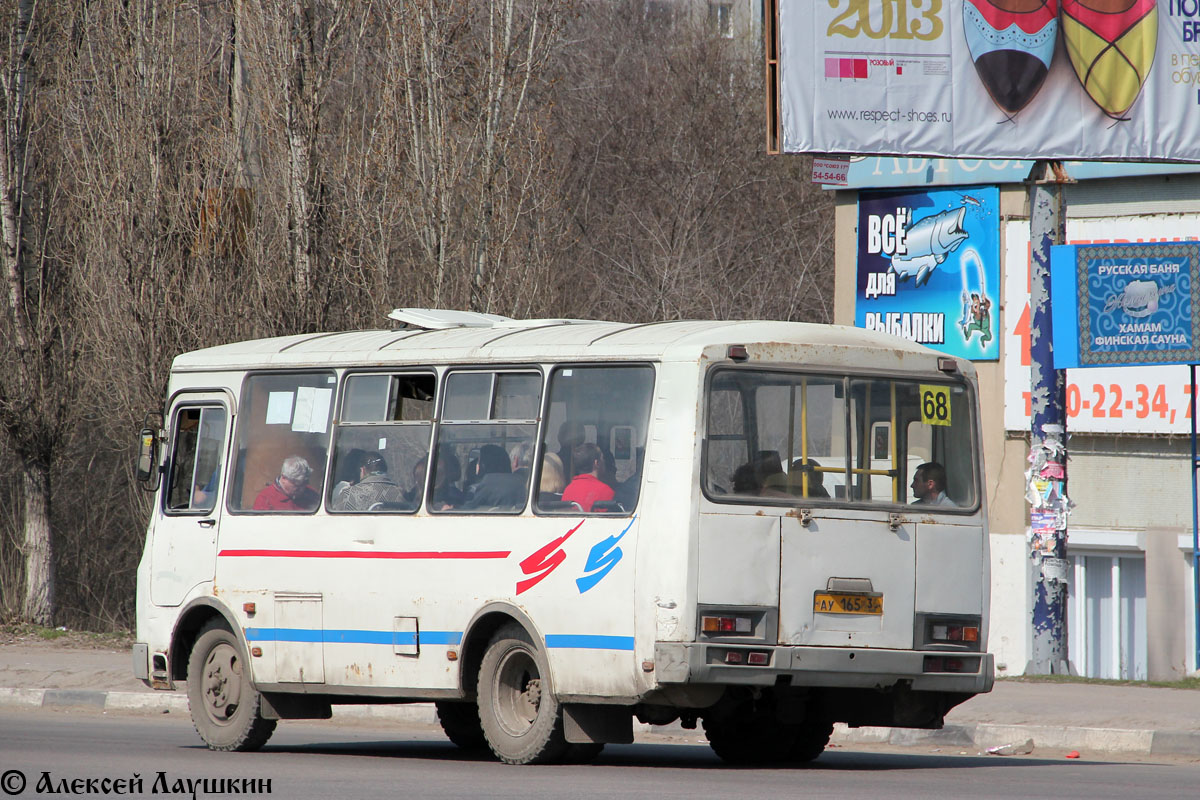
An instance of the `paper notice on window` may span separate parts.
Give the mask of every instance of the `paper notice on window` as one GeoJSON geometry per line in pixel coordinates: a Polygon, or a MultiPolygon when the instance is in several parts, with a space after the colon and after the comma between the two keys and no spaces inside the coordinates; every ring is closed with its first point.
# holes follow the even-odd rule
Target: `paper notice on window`
{"type": "Polygon", "coordinates": [[[302,432],[326,433],[327,423],[332,397],[332,390],[313,387],[298,387],[296,392],[295,409],[292,421],[292,430],[302,432]]]}
{"type": "Polygon", "coordinates": [[[333,394],[333,389],[314,388],[311,414],[310,431],[316,433],[326,433],[333,394]]]}
{"type": "Polygon", "coordinates": [[[289,424],[292,420],[293,392],[270,392],[269,396],[265,422],[269,425],[274,424],[289,424]]]}

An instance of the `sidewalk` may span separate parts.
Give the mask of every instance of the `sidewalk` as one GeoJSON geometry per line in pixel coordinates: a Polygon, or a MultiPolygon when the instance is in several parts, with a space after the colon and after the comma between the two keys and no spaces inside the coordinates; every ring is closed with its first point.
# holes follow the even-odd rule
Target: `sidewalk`
{"type": "MultiPolygon", "coordinates": [[[[942,731],[881,728],[848,729],[838,725],[832,741],[843,744],[878,743],[972,748],[978,750],[1033,740],[1037,749],[1079,750],[1083,754],[1118,753],[1200,757],[1200,691],[1098,685],[998,681],[992,693],[976,697],[950,711],[942,731]]],[[[188,714],[184,692],[155,692],[133,678],[129,653],[64,647],[52,643],[0,644],[0,706],[53,708],[69,706],[188,714]]],[[[350,706],[335,708],[335,716],[429,723],[436,721],[431,703],[399,706],[350,706]]]]}

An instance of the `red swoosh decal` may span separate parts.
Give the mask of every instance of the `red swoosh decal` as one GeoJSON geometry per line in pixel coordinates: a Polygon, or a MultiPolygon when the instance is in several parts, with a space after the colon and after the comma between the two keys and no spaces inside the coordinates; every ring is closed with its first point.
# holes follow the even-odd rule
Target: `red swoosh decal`
{"type": "Polygon", "coordinates": [[[519,595],[541,581],[557,568],[565,558],[565,553],[559,548],[567,539],[583,525],[584,520],[563,535],[551,541],[528,556],[519,563],[524,574],[534,576],[516,583],[516,593],[519,595]]]}

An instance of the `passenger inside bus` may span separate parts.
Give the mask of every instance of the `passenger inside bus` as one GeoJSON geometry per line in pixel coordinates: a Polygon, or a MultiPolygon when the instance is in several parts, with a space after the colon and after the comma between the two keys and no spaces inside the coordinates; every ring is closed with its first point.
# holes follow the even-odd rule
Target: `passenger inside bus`
{"type": "Polygon", "coordinates": [[[806,496],[809,498],[826,499],[831,496],[824,486],[824,479],[819,462],[809,458],[806,466],[804,459],[800,458],[792,461],[788,475],[788,486],[790,493],[796,496],[806,496]],[[804,477],[806,473],[808,478],[807,495],[804,494],[804,477]]]}
{"type": "Polygon", "coordinates": [[[369,511],[378,504],[394,504],[403,502],[403,495],[397,484],[389,477],[387,460],[379,452],[371,452],[363,455],[359,469],[358,479],[334,494],[330,506],[334,511],[369,511]]]}
{"type": "Polygon", "coordinates": [[[587,471],[581,466],[579,470],[574,468],[573,457],[575,448],[584,443],[586,438],[586,434],[583,424],[577,420],[566,420],[560,426],[558,432],[559,451],[558,455],[564,470],[564,474],[572,477],[580,472],[587,471]]]}
{"type": "Polygon", "coordinates": [[[956,503],[946,495],[947,481],[946,471],[943,465],[938,462],[931,462],[920,464],[915,470],[911,486],[914,498],[913,504],[924,504],[957,507],[956,503]]]}
{"type": "Polygon", "coordinates": [[[567,483],[565,477],[562,463],[558,455],[554,453],[546,452],[543,457],[539,488],[539,503],[557,503],[562,501],[562,493],[567,483]]]}
{"type": "Polygon", "coordinates": [[[495,444],[485,444],[479,450],[478,458],[474,461],[477,480],[472,483],[462,507],[468,509],[514,510],[523,506],[528,483],[518,474],[512,473],[510,459],[505,449],[495,444]]]}
{"type": "Polygon", "coordinates": [[[404,491],[403,496],[406,502],[409,502],[414,508],[420,503],[424,488],[425,477],[428,464],[428,456],[426,455],[419,459],[413,466],[411,472],[411,484],[409,489],[404,491]]]}
{"type": "Polygon", "coordinates": [[[253,505],[253,510],[302,511],[310,511],[315,509],[319,503],[319,496],[308,484],[313,471],[307,460],[300,456],[290,456],[283,461],[279,474],[273,482],[262,489],[258,494],[253,505]]]}
{"type": "Polygon", "coordinates": [[[599,447],[591,443],[584,443],[576,446],[571,457],[577,473],[563,491],[562,502],[575,503],[585,512],[591,512],[595,504],[614,500],[614,489],[601,479],[606,469],[603,455],[599,447]]]}
{"type": "Polygon", "coordinates": [[[461,463],[450,448],[442,446],[438,451],[435,467],[436,473],[432,495],[431,506],[434,510],[444,510],[453,509],[461,506],[466,498],[465,494],[456,486],[461,477],[461,463]]]}

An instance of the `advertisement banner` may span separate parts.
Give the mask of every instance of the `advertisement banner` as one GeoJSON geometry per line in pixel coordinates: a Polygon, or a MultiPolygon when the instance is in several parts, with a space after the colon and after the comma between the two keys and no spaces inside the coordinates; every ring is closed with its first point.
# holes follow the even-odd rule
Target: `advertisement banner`
{"type": "Polygon", "coordinates": [[[912,193],[860,193],[858,207],[858,242],[855,326],[886,332],[973,361],[999,359],[999,191],[997,187],[966,187],[954,190],[940,190],[912,193]]]}
{"type": "MultiPolygon", "coordinates": [[[[1080,432],[1167,434],[1188,434],[1190,430],[1190,380],[1187,366],[1116,366],[1067,369],[1067,431],[1080,432]]],[[[1030,425],[1029,283],[1030,269],[1029,221],[1015,220],[1005,224],[1004,289],[1004,357],[1005,429],[1028,432],[1030,425]]],[[[1200,228],[1200,216],[1193,214],[1178,215],[1067,219],[1065,238],[1070,245],[1135,244],[1142,242],[1176,243],[1193,239],[1200,228]]],[[[1078,303],[1053,303],[1056,360],[1061,357],[1058,342],[1060,315],[1077,313],[1078,303]]],[[[1109,301],[1107,295],[1102,303],[1097,299],[1101,313],[1109,301]]]]}
{"type": "Polygon", "coordinates": [[[1061,368],[1081,366],[1161,364],[1188,364],[1200,361],[1200,283],[1196,279],[1200,263],[1200,242],[1070,245],[1052,247],[1052,305],[1055,367],[1061,368]]]}
{"type": "Polygon", "coordinates": [[[885,155],[1033,159],[1200,160],[1200,0],[799,0],[779,0],[780,83],[779,96],[783,151],[885,155]]]}

